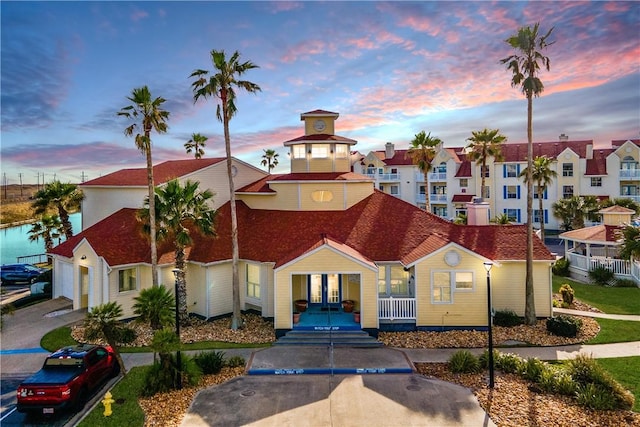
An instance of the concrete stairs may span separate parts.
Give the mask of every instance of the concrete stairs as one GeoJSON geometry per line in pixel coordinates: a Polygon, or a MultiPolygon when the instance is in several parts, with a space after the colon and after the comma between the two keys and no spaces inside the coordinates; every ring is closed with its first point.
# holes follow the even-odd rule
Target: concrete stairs
{"type": "Polygon", "coordinates": [[[384,345],[364,331],[360,330],[356,331],[350,330],[326,331],[293,330],[288,332],[274,343],[275,346],[322,346],[347,347],[370,348],[381,347],[384,345]]]}

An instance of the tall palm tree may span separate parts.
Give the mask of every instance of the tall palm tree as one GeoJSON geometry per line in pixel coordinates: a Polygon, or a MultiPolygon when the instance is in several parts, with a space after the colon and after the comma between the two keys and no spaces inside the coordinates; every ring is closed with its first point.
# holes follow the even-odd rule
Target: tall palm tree
{"type": "Polygon", "coordinates": [[[48,252],[54,247],[54,238],[59,237],[63,231],[63,227],[58,215],[42,215],[40,221],[33,223],[31,227],[28,231],[30,241],[38,241],[41,237],[44,241],[45,247],[45,251],[48,252]]]}
{"type": "Polygon", "coordinates": [[[224,50],[212,50],[210,53],[215,73],[210,75],[210,71],[199,69],[195,70],[190,76],[196,80],[191,84],[194,95],[194,102],[211,97],[219,99],[216,112],[217,119],[223,123],[226,154],[226,161],[230,198],[232,246],[232,278],[233,300],[233,312],[231,328],[235,330],[242,326],[242,321],[240,309],[240,288],[238,268],[239,260],[238,233],[235,194],[233,179],[230,135],[229,130],[229,123],[237,111],[235,102],[236,96],[236,89],[241,89],[253,94],[262,90],[257,84],[239,78],[248,71],[259,67],[250,61],[240,62],[240,54],[236,50],[227,61],[224,50]]]}
{"type": "MultiPolygon", "coordinates": [[[[198,191],[199,183],[187,180],[183,187],[177,179],[169,182],[164,186],[156,189],[155,200],[155,205],[158,218],[157,226],[158,240],[171,239],[175,246],[175,266],[177,270],[176,279],[178,286],[178,308],[180,324],[184,325],[188,324],[188,318],[186,294],[185,259],[185,248],[192,243],[189,226],[193,226],[198,232],[207,235],[215,235],[214,222],[217,213],[209,206],[208,201],[214,196],[210,190],[198,191]]],[[[145,230],[151,232],[146,226],[149,215],[149,199],[145,201],[145,207],[138,212],[139,218],[145,222],[145,230]]]]}
{"type": "Polygon", "coordinates": [[[427,134],[424,130],[415,135],[407,152],[407,156],[411,159],[413,164],[423,173],[426,190],[425,210],[430,213],[428,174],[432,167],[431,163],[435,155],[435,148],[440,144],[442,144],[442,140],[435,136],[432,137],[430,132],[427,134]]]}
{"type": "Polygon", "coordinates": [[[553,27],[544,35],[539,34],[539,22],[532,27],[528,26],[520,28],[517,33],[505,40],[510,46],[517,52],[501,60],[501,64],[507,64],[507,69],[512,72],[511,86],[520,88],[527,99],[527,138],[528,142],[527,159],[527,167],[529,174],[526,179],[527,185],[527,237],[525,295],[525,324],[532,325],[536,322],[533,279],[533,180],[530,174],[533,172],[532,164],[533,160],[533,131],[532,127],[533,109],[533,97],[538,97],[544,91],[544,85],[538,76],[541,66],[550,71],[550,60],[541,53],[554,42],[548,40],[552,33],[553,27]]]}
{"type": "Polygon", "coordinates": [[[170,113],[162,108],[165,99],[161,97],[153,99],[147,86],[142,87],[133,89],[131,96],[126,98],[133,103],[121,109],[118,115],[134,121],[131,125],[125,128],[124,132],[126,136],[132,136],[139,129],[135,135],[135,145],[146,157],[147,174],[149,206],[150,213],[149,217],[150,231],[150,244],[152,271],[152,286],[158,286],[157,263],[156,228],[156,217],[155,210],[153,169],[151,131],[155,130],[158,134],[167,133],[167,121],[170,113]]]}
{"type": "Polygon", "coordinates": [[[273,149],[264,149],[264,154],[262,155],[262,159],[261,163],[263,166],[267,166],[267,171],[270,173],[272,169],[276,167],[279,163],[278,158],[279,154],[273,149]]]}
{"type": "Polygon", "coordinates": [[[501,150],[501,144],[507,140],[507,136],[501,135],[499,129],[488,129],[486,128],[481,131],[472,131],[472,136],[466,139],[469,143],[466,148],[470,150],[468,155],[470,159],[475,161],[477,165],[481,165],[481,180],[480,195],[483,196],[483,191],[485,187],[487,163],[490,157],[497,161],[503,161],[503,156],[501,150]]]}
{"type": "Polygon", "coordinates": [[[640,258],[640,228],[632,225],[625,225],[618,233],[622,241],[620,253],[620,258],[623,259],[629,260],[632,258],[636,259],[640,258]]]}
{"type": "Polygon", "coordinates": [[[72,225],[69,218],[69,211],[77,209],[84,196],[75,184],[65,183],[56,180],[49,183],[45,184],[44,188],[36,192],[35,196],[35,200],[32,205],[36,214],[41,215],[46,214],[50,208],[55,208],[62,224],[62,230],[67,240],[73,236],[72,225]]]}
{"type": "Polygon", "coordinates": [[[567,231],[577,229],[584,228],[586,218],[592,219],[596,218],[596,214],[599,209],[599,205],[596,196],[576,196],[559,200],[552,204],[553,215],[563,222],[563,228],[567,231]]]}
{"type": "Polygon", "coordinates": [[[528,166],[519,175],[524,178],[525,182],[531,177],[537,186],[537,195],[539,203],[541,239],[544,243],[544,224],[543,201],[544,190],[552,183],[554,178],[557,177],[557,172],[551,168],[552,159],[546,156],[538,156],[533,160],[531,174],[529,174],[528,166]]]}
{"type": "Polygon", "coordinates": [[[200,159],[204,155],[204,151],[203,147],[207,144],[205,144],[208,139],[207,137],[198,133],[193,133],[191,139],[186,143],[184,145],[187,153],[191,153],[193,151],[196,159],[200,159]]]}

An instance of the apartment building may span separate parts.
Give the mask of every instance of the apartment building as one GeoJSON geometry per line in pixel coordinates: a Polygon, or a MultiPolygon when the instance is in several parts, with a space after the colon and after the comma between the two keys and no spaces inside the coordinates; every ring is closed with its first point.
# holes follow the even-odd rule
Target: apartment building
{"type": "MultiPolygon", "coordinates": [[[[461,214],[466,214],[466,204],[476,197],[483,197],[490,205],[490,217],[506,213],[514,223],[524,223],[526,219],[526,185],[519,175],[527,166],[527,143],[506,143],[502,145],[503,160],[499,162],[489,159],[485,170],[468,158],[464,147],[436,147],[431,169],[425,182],[424,175],[412,163],[405,149],[396,149],[394,144],[386,143],[385,149],[358,156],[353,166],[353,171],[374,179],[379,190],[395,196],[424,209],[428,198],[430,211],[444,218],[451,219],[461,214]],[[485,177],[485,187],[481,189],[481,172],[485,177]]],[[[557,141],[535,142],[533,148],[534,157],[545,155],[553,160],[552,167],[558,175],[543,194],[543,210],[539,211],[536,190],[534,185],[534,226],[543,220],[547,230],[559,230],[559,220],[553,216],[551,205],[558,200],[576,195],[591,195],[601,198],[631,198],[640,203],[640,139],[612,141],[609,147],[595,147],[592,140],[571,141],[564,133],[557,141]]]]}

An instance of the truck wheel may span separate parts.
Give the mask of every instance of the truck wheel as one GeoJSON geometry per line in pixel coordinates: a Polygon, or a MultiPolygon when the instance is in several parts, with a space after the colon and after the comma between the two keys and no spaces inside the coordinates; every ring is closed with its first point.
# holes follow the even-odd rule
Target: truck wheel
{"type": "Polygon", "coordinates": [[[89,396],[88,389],[84,386],[79,392],[75,402],[75,409],[79,411],[83,409],[86,403],[89,396]]]}
{"type": "Polygon", "coordinates": [[[120,364],[116,362],[112,368],[110,376],[113,377],[117,377],[120,373],[121,371],[120,364]]]}

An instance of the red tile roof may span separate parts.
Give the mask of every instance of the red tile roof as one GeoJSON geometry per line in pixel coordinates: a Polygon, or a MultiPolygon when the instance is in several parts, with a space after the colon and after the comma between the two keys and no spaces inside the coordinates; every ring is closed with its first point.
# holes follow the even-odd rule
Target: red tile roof
{"type": "Polygon", "coordinates": [[[467,202],[471,202],[475,196],[474,194],[455,194],[454,196],[453,194],[452,202],[454,203],[459,202],[457,203],[467,202]]]}
{"type": "Polygon", "coordinates": [[[619,226],[605,225],[599,225],[595,226],[568,231],[560,234],[560,238],[579,242],[590,243],[602,243],[607,242],[614,245],[618,245],[619,236],[617,235],[620,228],[619,226]]]}
{"type": "Polygon", "coordinates": [[[466,160],[461,163],[459,168],[455,175],[456,178],[468,178],[472,177],[472,169],[470,160],[466,160]]]}
{"type": "Polygon", "coordinates": [[[384,162],[386,166],[403,165],[413,165],[411,158],[407,155],[408,149],[394,149],[394,156],[390,158],[386,158],[386,152],[383,150],[378,150],[374,152],[374,155],[384,162]]]}
{"type": "MultiPolygon", "coordinates": [[[[224,161],[226,158],[203,158],[199,159],[175,160],[162,163],[154,166],[154,180],[156,185],[170,181],[172,179],[184,176],[218,163],[224,161]]],[[[82,183],[81,186],[147,186],[147,172],[146,168],[137,168],[135,169],[123,169],[101,177],[82,183]]]]}
{"type": "MultiPolygon", "coordinates": [[[[556,160],[559,154],[568,148],[575,152],[581,158],[586,158],[587,145],[593,145],[593,140],[584,140],[582,141],[565,141],[533,142],[533,156],[536,157],[544,155],[556,160]]],[[[521,162],[526,161],[527,153],[527,143],[505,143],[501,145],[501,151],[505,162],[521,162]]],[[[593,151],[595,156],[596,150],[593,151]]]]}
{"type": "Polygon", "coordinates": [[[358,141],[337,135],[325,134],[312,134],[310,135],[304,135],[284,142],[284,145],[287,146],[292,145],[296,143],[309,142],[326,142],[324,141],[331,142],[348,143],[354,146],[358,141]]]}
{"type": "MultiPolygon", "coordinates": [[[[345,211],[284,211],[251,209],[240,200],[237,204],[240,258],[264,262],[273,262],[280,265],[303,254],[327,236],[340,245],[345,245],[364,259],[380,262],[397,261],[412,262],[444,246],[449,242],[454,242],[487,258],[495,260],[523,260],[526,256],[526,226],[458,226],[394,197],[377,191],[345,211]]],[[[135,209],[122,209],[53,249],[52,253],[71,257],[73,248],[85,237],[97,253],[111,266],[133,263],[150,262],[149,246],[135,218],[135,209]]],[[[188,256],[191,261],[207,263],[231,259],[230,204],[226,203],[219,209],[216,227],[217,237],[207,237],[194,232],[192,236],[194,241],[188,256]]],[[[553,256],[538,239],[534,239],[534,258],[540,260],[553,260],[553,256]]],[[[161,262],[171,262],[173,255],[169,243],[165,242],[158,251],[161,262]]]]}
{"type": "Polygon", "coordinates": [[[623,145],[625,142],[630,141],[636,145],[640,146],[640,139],[627,139],[623,140],[612,140],[612,146],[617,148],[623,145]]]}

